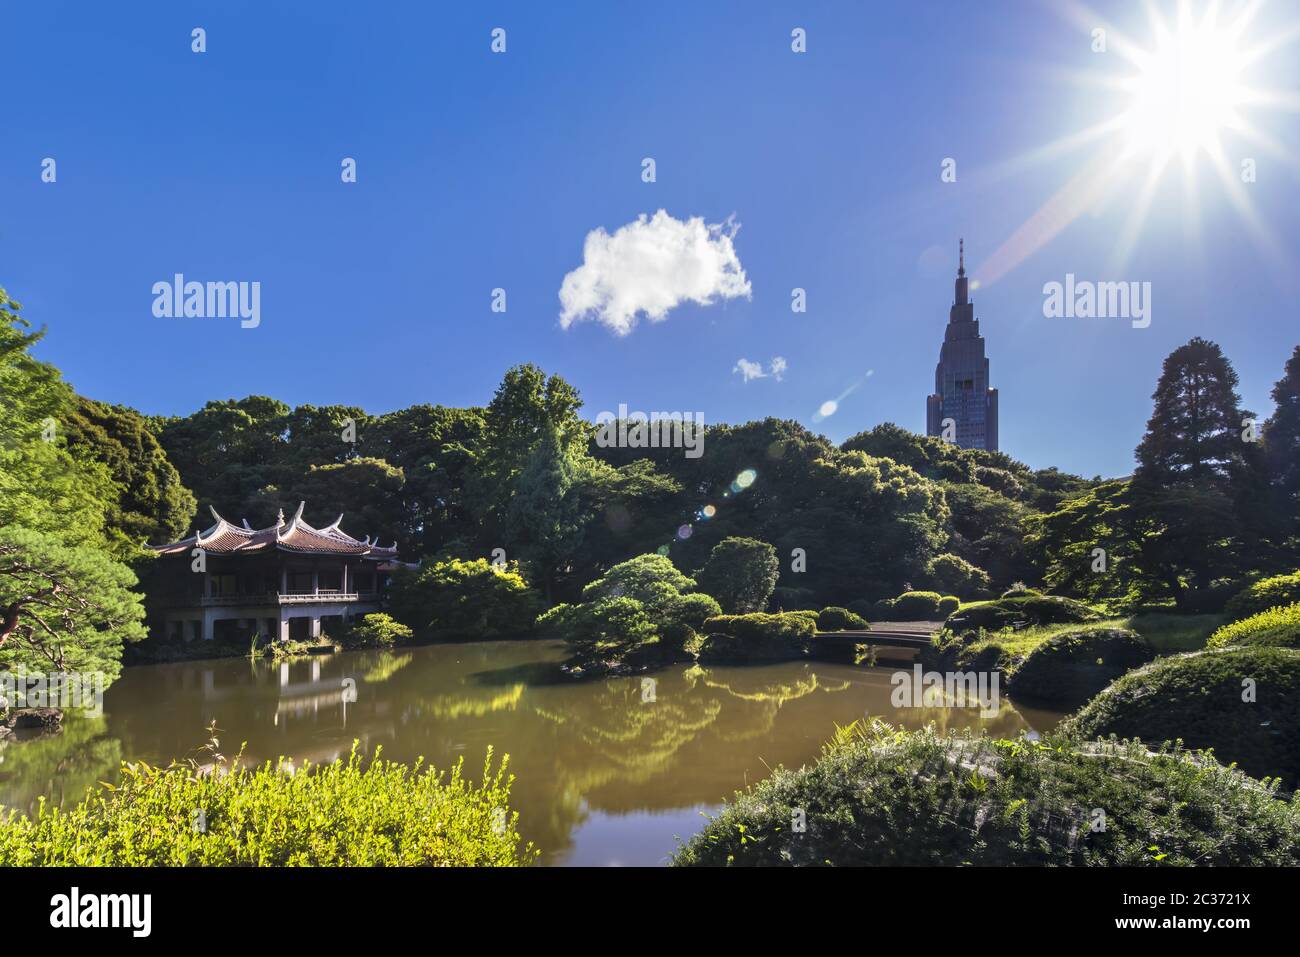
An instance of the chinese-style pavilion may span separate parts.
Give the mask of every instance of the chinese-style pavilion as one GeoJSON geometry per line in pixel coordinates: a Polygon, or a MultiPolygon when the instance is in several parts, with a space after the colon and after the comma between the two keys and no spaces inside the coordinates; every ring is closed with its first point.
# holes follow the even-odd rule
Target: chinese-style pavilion
{"type": "Polygon", "coordinates": [[[282,510],[275,525],[254,530],[245,519],[240,527],[225,520],[212,508],[215,525],[180,541],[151,548],[160,557],[149,596],[151,625],[168,639],[250,639],[254,636],[275,640],[319,638],[323,620],[342,620],[377,611],[390,574],[398,565],[396,543],[386,548],[371,539],[357,540],[341,530],[342,515],[328,527],[314,528],[303,519],[304,502],[287,523],[282,510]]]}

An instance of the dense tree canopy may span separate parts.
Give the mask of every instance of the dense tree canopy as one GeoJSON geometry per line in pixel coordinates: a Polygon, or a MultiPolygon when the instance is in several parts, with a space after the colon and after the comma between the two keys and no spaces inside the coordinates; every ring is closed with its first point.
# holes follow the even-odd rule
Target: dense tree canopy
{"type": "MultiPolygon", "coordinates": [[[[137,501],[123,494],[122,478],[111,470],[118,465],[130,472],[131,454],[116,460],[110,452],[119,436],[87,435],[73,392],[52,366],[34,359],[29,350],[39,338],[18,315],[19,306],[0,289],[0,464],[0,670],[22,669],[41,674],[69,671],[103,673],[106,683],[116,676],[123,643],[143,637],[141,596],[131,591],[136,576],[113,556],[124,550],[123,505],[137,501]]],[[[141,450],[149,448],[149,440],[140,433],[141,450]]],[[[147,483],[139,501],[149,502],[147,483]]],[[[156,462],[159,474],[165,474],[165,462],[156,462]]],[[[149,456],[142,453],[134,462],[148,462],[149,456]]],[[[179,498],[184,489],[171,489],[179,498]]]]}
{"type": "Polygon", "coordinates": [[[126,407],[108,405],[78,396],[74,408],[65,418],[68,446],[73,453],[103,464],[107,469],[115,491],[106,518],[109,534],[132,550],[145,541],[156,543],[173,541],[184,535],[195,513],[195,499],[140,414],[126,407]]]}

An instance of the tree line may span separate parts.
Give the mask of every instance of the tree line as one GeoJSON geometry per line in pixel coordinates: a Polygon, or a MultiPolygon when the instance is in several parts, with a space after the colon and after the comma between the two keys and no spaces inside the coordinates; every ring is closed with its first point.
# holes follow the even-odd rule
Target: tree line
{"type": "Polygon", "coordinates": [[[507,559],[550,605],[579,600],[585,587],[628,558],[656,553],[693,575],[723,539],[750,538],[773,545],[780,563],[772,607],[809,608],[885,599],[919,587],[975,599],[1022,581],[1093,601],[1209,609],[1244,581],[1300,565],[1300,346],[1291,355],[1272,395],[1276,408],[1265,423],[1241,407],[1236,374],[1216,344],[1195,338],[1166,358],[1132,477],[1106,480],[1027,466],[1003,453],[968,450],[885,423],[836,445],[796,422],[774,418],[706,428],[703,456],[688,459],[680,449],[601,447],[575,386],[530,364],[509,369],[486,407],[456,408],[424,404],[377,415],[346,405],[292,407],[269,396],[214,400],[188,416],[152,416],[77,395],[53,367],[30,355],[38,336],[18,315],[18,303],[0,293],[0,614],[0,667],[66,665],[76,647],[99,647],[86,661],[117,661],[111,648],[143,634],[135,576],[151,560],[142,545],[180,539],[209,507],[261,527],[305,500],[310,520],[324,524],[345,512],[345,529],[398,543],[405,560],[507,559]]]}

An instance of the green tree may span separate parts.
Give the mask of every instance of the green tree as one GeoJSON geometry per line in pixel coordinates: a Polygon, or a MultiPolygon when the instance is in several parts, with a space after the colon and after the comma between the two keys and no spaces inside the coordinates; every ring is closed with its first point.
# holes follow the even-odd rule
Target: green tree
{"type": "Polygon", "coordinates": [[[401,469],[405,478],[400,497],[403,520],[399,541],[405,554],[429,556],[455,541],[477,542],[480,526],[479,517],[469,497],[469,485],[483,450],[485,423],[481,409],[456,409],[439,406],[417,405],[367,420],[358,437],[358,451],[362,456],[381,459],[401,469]]]}
{"type": "MultiPolygon", "coordinates": [[[[1279,523],[1277,539],[1296,535],[1300,530],[1300,346],[1297,346],[1286,364],[1283,377],[1274,385],[1271,395],[1276,409],[1264,426],[1264,441],[1270,479],[1275,506],[1273,513],[1279,523]]],[[[1292,544],[1291,555],[1296,555],[1296,545],[1292,544]]]]}
{"type": "Polygon", "coordinates": [[[214,506],[224,515],[247,516],[258,526],[270,524],[276,514],[260,493],[265,487],[274,486],[281,477],[290,408],[284,403],[266,396],[250,396],[242,399],[207,402],[201,410],[187,417],[155,420],[156,434],[186,485],[193,491],[200,506],[214,506]]]}
{"type": "Polygon", "coordinates": [[[1148,578],[1137,558],[1136,530],[1130,511],[1129,482],[1116,479],[1064,500],[1053,511],[1032,517],[1025,543],[1044,568],[1043,581],[1054,591],[1090,601],[1117,600],[1137,601],[1145,594],[1158,593],[1162,587],[1159,581],[1148,578]]]}
{"type": "Polygon", "coordinates": [[[393,578],[389,598],[390,610],[395,618],[414,629],[416,636],[427,639],[485,639],[520,636],[532,630],[542,603],[537,593],[528,584],[516,562],[499,568],[484,559],[468,560],[451,559],[426,564],[417,569],[401,569],[393,578]]]}
{"type": "Polygon", "coordinates": [[[18,315],[20,306],[0,288],[0,434],[0,528],[19,526],[49,533],[67,544],[105,545],[105,518],[113,492],[106,468],[73,455],[67,447],[66,421],[74,406],[74,394],[53,366],[36,360],[29,351],[45,332],[29,332],[30,324],[18,315]]]}
{"type": "Polygon", "coordinates": [[[936,556],[927,568],[927,580],[934,589],[944,594],[954,595],[963,599],[972,599],[987,596],[991,582],[988,574],[957,555],[947,553],[936,556]]]}
{"type": "Polygon", "coordinates": [[[308,466],[304,472],[289,480],[285,488],[272,486],[261,490],[253,500],[264,503],[254,508],[263,515],[281,509],[291,514],[299,502],[306,502],[310,513],[325,522],[332,521],[343,513],[346,528],[358,537],[370,535],[388,544],[399,537],[404,518],[401,495],[405,481],[403,471],[380,459],[354,458],[343,462],[308,466]]]}
{"type": "Polygon", "coordinates": [[[514,492],[505,511],[503,525],[506,540],[529,565],[535,568],[548,600],[552,598],[556,578],[567,570],[583,541],[585,526],[591,518],[582,501],[583,484],[590,473],[582,447],[564,441],[557,426],[546,420],[540,427],[542,438],[513,482],[514,492]]]}
{"type": "Polygon", "coordinates": [[[718,543],[712,550],[706,563],[697,576],[700,588],[717,599],[725,614],[742,614],[764,610],[776,584],[780,571],[775,548],[768,543],[749,538],[729,537],[718,543]]]}
{"type": "Polygon", "coordinates": [[[1214,582],[1238,577],[1258,535],[1259,523],[1248,501],[1262,471],[1258,444],[1243,440],[1243,427],[1250,414],[1240,408],[1236,374],[1217,344],[1196,337],[1167,356],[1154,395],[1154,410],[1136,453],[1139,464],[1129,490],[1130,533],[1138,545],[1135,558],[1149,579],[1158,580],[1181,608],[1205,601],[1214,582]]]}
{"type": "Polygon", "coordinates": [[[626,669],[633,663],[663,664],[686,655],[705,620],[720,613],[720,607],[712,597],[695,592],[697,582],[680,572],[666,556],[647,553],[618,564],[583,589],[581,603],[556,605],[538,619],[539,628],[570,643],[576,653],[568,664],[581,670],[614,671],[626,669]]]}
{"type": "Polygon", "coordinates": [[[114,494],[106,518],[109,536],[120,543],[119,551],[125,557],[138,550],[143,542],[160,543],[174,541],[184,536],[194,517],[196,502],[142,416],[130,408],[109,405],[78,396],[73,411],[65,417],[68,447],[73,454],[104,464],[111,477],[114,494]]]}
{"type": "Polygon", "coordinates": [[[410,640],[413,635],[413,630],[385,613],[374,613],[366,615],[355,621],[342,637],[342,643],[348,648],[389,648],[410,640]]]}
{"type": "Polygon", "coordinates": [[[92,546],[65,546],[49,535],[23,528],[0,529],[0,670],[24,669],[34,672],[102,672],[108,682],[118,676],[123,642],[140,640],[146,635],[142,622],[144,612],[140,596],[130,591],[137,581],[131,571],[92,546]]]}

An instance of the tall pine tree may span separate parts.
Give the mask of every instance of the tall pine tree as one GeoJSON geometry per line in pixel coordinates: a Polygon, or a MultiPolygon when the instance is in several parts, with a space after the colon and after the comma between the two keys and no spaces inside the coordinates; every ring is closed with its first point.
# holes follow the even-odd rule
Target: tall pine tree
{"type": "Polygon", "coordinates": [[[1168,594],[1185,610],[1213,606],[1212,586],[1236,578],[1252,562],[1261,525],[1248,500],[1262,473],[1259,443],[1252,441],[1251,414],[1240,407],[1237,375],[1217,344],[1197,337],[1167,356],[1153,397],[1154,409],[1136,453],[1139,464],[1128,493],[1129,533],[1137,543],[1137,561],[1149,579],[1163,583],[1168,594]]]}

